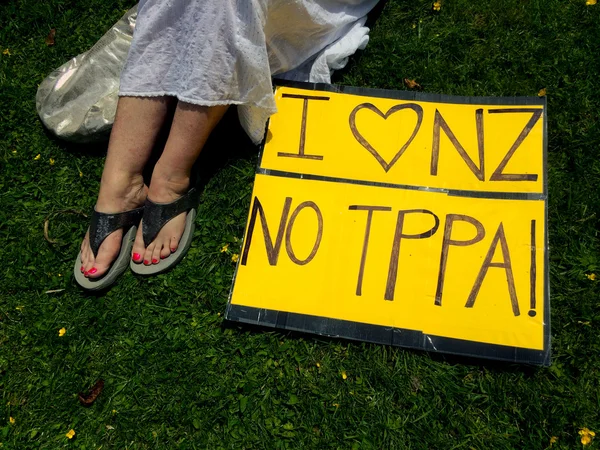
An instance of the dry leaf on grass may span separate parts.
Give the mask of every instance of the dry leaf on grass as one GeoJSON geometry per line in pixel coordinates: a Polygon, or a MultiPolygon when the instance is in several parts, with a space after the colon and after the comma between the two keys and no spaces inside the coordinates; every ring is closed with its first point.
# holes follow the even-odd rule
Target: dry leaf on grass
{"type": "Polygon", "coordinates": [[[55,44],[55,38],[56,30],[53,28],[52,28],[49,33],[45,40],[45,42],[47,46],[51,46],[55,44]]]}
{"type": "Polygon", "coordinates": [[[78,395],[79,401],[83,406],[88,407],[92,405],[96,400],[102,391],[104,386],[104,381],[100,378],[91,389],[87,395],[80,393],[78,395]]]}
{"type": "Polygon", "coordinates": [[[416,82],[415,80],[410,80],[412,79],[405,78],[404,81],[405,84],[408,88],[413,89],[421,90],[422,89],[421,85],[416,82]]]}
{"type": "Polygon", "coordinates": [[[71,209],[66,209],[64,210],[60,210],[53,213],[45,219],[43,229],[44,238],[51,244],[57,244],[59,241],[49,238],[49,226],[50,220],[55,218],[57,215],[66,214],[75,214],[80,215],[87,219],[88,215],[79,210],[71,209]]]}
{"type": "Polygon", "coordinates": [[[51,239],[50,238],[48,233],[49,225],[49,219],[46,219],[44,223],[44,227],[43,231],[44,233],[44,237],[49,243],[54,244],[58,241],[51,239]]]}

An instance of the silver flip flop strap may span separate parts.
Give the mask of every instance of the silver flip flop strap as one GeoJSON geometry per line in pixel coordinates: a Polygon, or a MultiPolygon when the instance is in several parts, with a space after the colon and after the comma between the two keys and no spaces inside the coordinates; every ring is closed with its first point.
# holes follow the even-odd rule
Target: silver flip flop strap
{"type": "Polygon", "coordinates": [[[94,256],[97,256],[98,249],[104,240],[113,232],[120,228],[128,229],[132,226],[138,225],[143,215],[144,206],[136,209],[120,213],[112,214],[101,213],[94,210],[91,217],[89,233],[90,246],[94,256]]]}
{"type": "Polygon", "coordinates": [[[198,206],[199,200],[199,191],[195,188],[191,188],[185,195],[170,203],[155,203],[146,198],[142,223],[142,231],[144,243],[146,247],[153,241],[164,225],[172,219],[180,214],[198,206]]]}

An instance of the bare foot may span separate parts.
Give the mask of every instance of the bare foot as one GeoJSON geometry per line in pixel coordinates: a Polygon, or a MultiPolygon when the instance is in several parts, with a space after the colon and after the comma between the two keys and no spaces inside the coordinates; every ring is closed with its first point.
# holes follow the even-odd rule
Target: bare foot
{"type": "MultiPolygon", "coordinates": [[[[159,232],[153,241],[146,248],[143,239],[141,224],[138,229],[132,252],[132,258],[134,262],[149,265],[159,263],[161,259],[165,259],[172,253],[176,251],[185,228],[185,222],[187,214],[184,212],[167,222],[159,232]]],[[[189,177],[182,177],[176,178],[171,175],[163,175],[158,163],[153,174],[148,193],[148,198],[155,203],[169,203],[176,200],[188,192],[189,188],[189,177]]]]}
{"type": "MultiPolygon", "coordinates": [[[[144,184],[142,175],[118,174],[103,174],[100,190],[96,206],[97,212],[110,213],[119,213],[140,207],[144,204],[148,189],[144,184]]],[[[89,229],[81,245],[81,270],[88,278],[98,278],[105,274],[120,252],[123,229],[117,229],[102,242],[95,257],[89,244],[89,229]]]]}

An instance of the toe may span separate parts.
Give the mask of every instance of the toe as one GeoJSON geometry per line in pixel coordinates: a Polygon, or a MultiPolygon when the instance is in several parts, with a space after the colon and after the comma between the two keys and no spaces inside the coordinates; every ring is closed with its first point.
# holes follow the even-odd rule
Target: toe
{"type": "Polygon", "coordinates": [[[87,253],[89,248],[88,239],[88,235],[87,232],[81,244],[80,251],[80,261],[82,266],[84,266],[87,262],[87,257],[88,259],[87,253]]]}
{"type": "Polygon", "coordinates": [[[89,242],[89,230],[82,244],[81,263],[82,272],[87,276],[89,272],[93,267],[95,262],[95,257],[91,249],[89,242]]]}
{"type": "Polygon", "coordinates": [[[160,258],[163,259],[167,258],[171,253],[170,244],[170,239],[167,238],[167,239],[163,241],[162,246],[162,248],[160,252],[160,258]]]}
{"type": "Polygon", "coordinates": [[[154,246],[153,252],[152,255],[152,264],[157,264],[161,261],[162,242],[156,242],[154,246]]]}
{"type": "Polygon", "coordinates": [[[149,244],[149,245],[145,250],[143,255],[143,263],[146,265],[151,265],[152,263],[152,257],[155,245],[155,243],[153,242],[149,244]]]}
{"type": "Polygon", "coordinates": [[[97,256],[94,261],[91,268],[87,271],[90,278],[96,278],[105,274],[108,270],[120,252],[122,239],[122,230],[117,230],[111,234],[104,240],[99,249],[97,256]]]}
{"type": "Polygon", "coordinates": [[[142,254],[141,254],[137,252],[132,252],[132,256],[131,254],[132,260],[136,263],[141,263],[143,258],[142,254]]]}
{"type": "Polygon", "coordinates": [[[84,274],[85,266],[87,263],[86,253],[87,251],[86,249],[82,249],[81,251],[80,260],[78,261],[80,268],[80,272],[84,274]]]}
{"type": "Polygon", "coordinates": [[[84,270],[84,274],[85,272],[86,276],[90,269],[91,270],[93,266],[95,261],[94,256],[88,245],[84,251],[84,255],[82,255],[82,263],[84,270]]]}
{"type": "Polygon", "coordinates": [[[134,262],[139,263],[143,262],[144,257],[146,250],[143,239],[141,223],[137,231],[135,240],[134,244],[132,248],[132,258],[134,262]]]}
{"type": "Polygon", "coordinates": [[[170,251],[170,252],[174,253],[177,249],[178,248],[179,240],[177,237],[173,236],[173,238],[172,236],[169,243],[170,251]]]}
{"type": "Polygon", "coordinates": [[[84,250],[81,257],[81,265],[80,269],[82,273],[83,273],[91,268],[89,264],[89,257],[88,255],[89,251],[88,249],[84,249],[84,250]]]}
{"type": "Polygon", "coordinates": [[[87,246],[84,241],[81,248],[80,259],[81,266],[83,267],[87,264],[88,256],[88,246],[87,246]]]}
{"type": "Polygon", "coordinates": [[[88,247],[89,237],[89,230],[84,237],[84,238],[82,241],[80,248],[80,250],[83,256],[83,254],[84,250],[88,247]]]}

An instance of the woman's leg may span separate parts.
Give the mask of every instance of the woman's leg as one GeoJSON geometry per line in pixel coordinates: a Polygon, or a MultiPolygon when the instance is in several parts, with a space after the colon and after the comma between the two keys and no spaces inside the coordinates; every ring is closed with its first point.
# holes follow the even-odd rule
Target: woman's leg
{"type": "MultiPolygon", "coordinates": [[[[148,192],[148,198],[154,202],[161,203],[166,203],[174,201],[186,193],[189,189],[190,175],[193,166],[211,132],[227,110],[227,105],[211,107],[199,106],[179,101],[176,108],[168,139],[163,152],[154,169],[148,192]]],[[[142,236],[142,227],[139,227],[132,252],[133,261],[146,264],[158,263],[161,258],[166,258],[177,249],[178,244],[184,230],[186,213],[182,213],[167,223],[158,234],[154,241],[145,247],[142,236]]]]}
{"type": "MultiPolygon", "coordinates": [[[[97,211],[105,213],[116,213],[130,210],[143,205],[148,191],[143,180],[142,171],[150,156],[158,135],[168,113],[169,105],[174,102],[174,98],[162,97],[149,98],[135,97],[120,97],[118,104],[115,121],[111,135],[96,207],[97,211]]],[[[117,230],[106,238],[100,247],[95,258],[89,246],[89,232],[85,237],[81,246],[81,270],[90,278],[100,277],[106,272],[118,254],[121,246],[122,230],[117,230]]]]}

